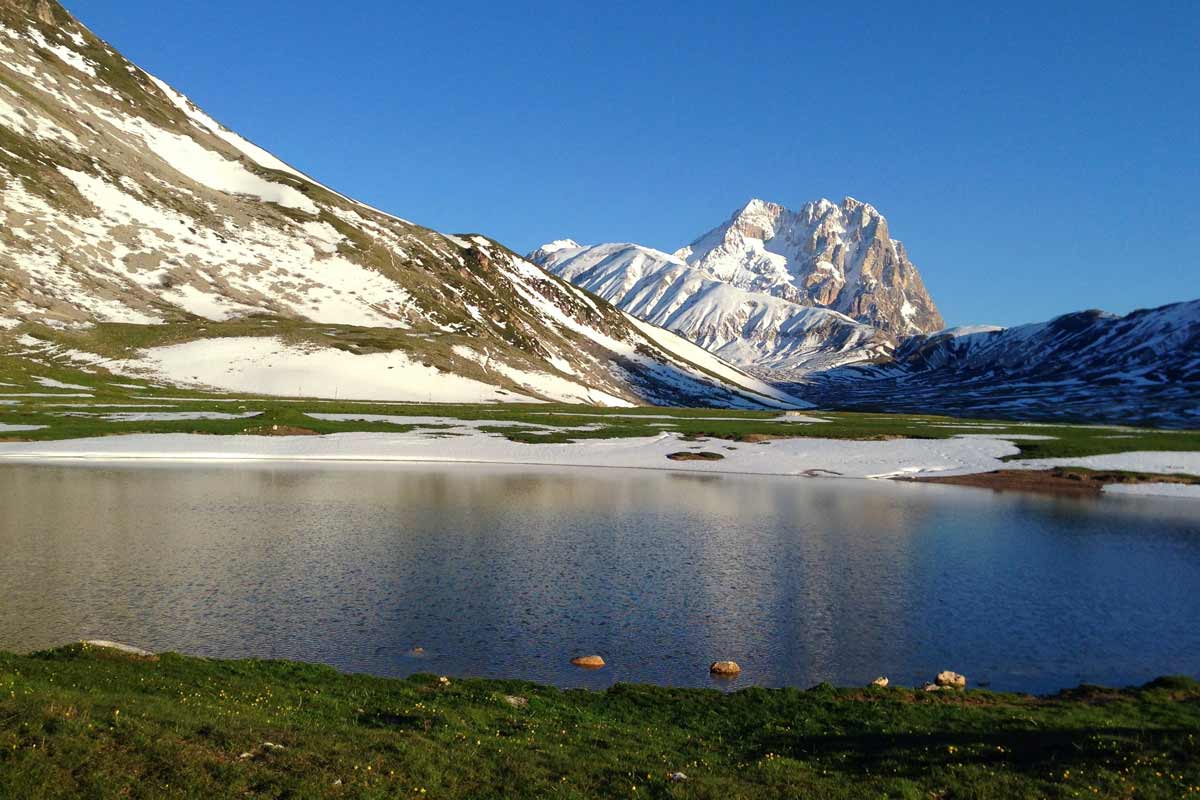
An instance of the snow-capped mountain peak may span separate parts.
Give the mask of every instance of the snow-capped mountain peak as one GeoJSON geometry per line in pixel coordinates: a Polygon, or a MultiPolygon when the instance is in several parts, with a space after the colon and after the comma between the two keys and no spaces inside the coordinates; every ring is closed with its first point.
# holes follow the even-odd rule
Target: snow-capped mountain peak
{"type": "Polygon", "coordinates": [[[847,196],[839,204],[825,198],[807,203],[796,213],[779,204],[753,198],[726,221],[674,254],[717,280],[748,290],[767,293],[797,304],[830,308],[896,336],[932,331],[942,327],[942,319],[900,242],[890,237],[887,221],[872,205],[847,196]]]}
{"type": "Polygon", "coordinates": [[[890,238],[886,219],[872,205],[847,196],[839,204],[824,198],[804,204],[798,212],[758,197],[749,200],[720,225],[670,255],[634,244],[610,244],[583,247],[570,240],[549,243],[529,256],[535,263],[612,301],[630,313],[669,328],[742,365],[796,373],[855,360],[871,360],[887,353],[899,337],[941,329],[943,322],[901,243],[890,238]]]}
{"type": "Polygon", "coordinates": [[[567,250],[577,250],[582,246],[571,238],[557,240],[544,244],[532,253],[529,258],[536,262],[538,258],[548,257],[553,254],[567,250]]]}
{"type": "Polygon", "coordinates": [[[550,272],[604,298],[634,316],[670,330],[735,364],[771,371],[778,378],[823,368],[880,357],[890,352],[892,344],[887,336],[836,311],[800,305],[767,293],[745,290],[713,278],[678,256],[634,244],[616,243],[584,247],[541,247],[529,257],[550,272]]]}

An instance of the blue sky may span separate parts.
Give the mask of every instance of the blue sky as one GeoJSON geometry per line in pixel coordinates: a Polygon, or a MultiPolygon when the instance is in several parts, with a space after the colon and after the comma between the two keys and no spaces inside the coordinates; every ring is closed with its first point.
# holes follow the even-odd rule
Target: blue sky
{"type": "Polygon", "coordinates": [[[67,7],[128,57],[180,89],[222,122],[320,180],[371,204],[442,231],[483,231],[522,253],[551,238],[572,237],[582,242],[633,241],[671,251],[689,242],[755,195],[797,208],[809,199],[850,195],[876,205],[905,244],[949,323],[1018,324],[1092,306],[1119,312],[1200,297],[1200,4],[1189,2],[822,4],[788,2],[532,3],[273,0],[164,3],[159,0],[66,0],[67,7]]]}

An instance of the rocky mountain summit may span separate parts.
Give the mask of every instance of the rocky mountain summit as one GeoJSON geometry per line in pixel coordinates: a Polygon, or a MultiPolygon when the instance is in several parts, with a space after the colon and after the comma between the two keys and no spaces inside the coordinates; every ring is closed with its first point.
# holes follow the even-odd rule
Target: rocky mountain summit
{"type": "Polygon", "coordinates": [[[886,356],[893,350],[894,340],[886,334],[836,311],[799,304],[763,291],[751,291],[714,278],[676,256],[633,244],[611,244],[583,247],[568,239],[548,244],[531,254],[530,259],[557,275],[609,301],[638,318],[671,330],[726,360],[777,379],[814,370],[886,356]]]}
{"type": "Polygon", "coordinates": [[[1096,310],[1063,315],[1050,321],[1008,328],[976,326],[947,329],[902,245],[890,237],[886,220],[870,206],[848,197],[839,205],[826,200],[808,203],[796,214],[776,204],[752,200],[725,223],[672,254],[626,243],[583,246],[571,240],[552,241],[528,256],[532,261],[636,316],[670,330],[819,406],[863,410],[925,412],[1014,418],[1129,422],[1172,427],[1200,425],[1200,300],[1138,311],[1122,317],[1096,310]]]}
{"type": "Polygon", "coordinates": [[[486,236],[442,234],[352,200],[311,178],[213,120],[181,93],[129,62],[52,0],[0,0],[0,335],[52,341],[70,331],[77,350],[86,330],[124,364],[136,359],[138,342],[166,342],[175,347],[199,339],[246,335],[248,319],[286,323],[288,352],[327,351],[343,364],[366,365],[358,356],[390,352],[421,382],[412,393],[422,399],[547,399],[612,404],[642,402],[750,405],[788,403],[786,396],[675,336],[646,325],[537,268],[486,236]]]}
{"type": "Polygon", "coordinates": [[[805,204],[798,213],[777,204],[753,199],[730,218],[673,255],[715,279],[749,291],[763,292],[800,305],[827,308],[895,336],[932,332],[945,326],[941,316],[901,243],[890,237],[887,220],[873,206],[848,197],[839,204],[824,199],[805,204]]]}
{"type": "Polygon", "coordinates": [[[734,363],[777,379],[844,364],[887,357],[901,337],[940,330],[944,323],[901,243],[890,238],[886,220],[871,206],[848,197],[840,205],[824,200],[808,203],[798,213],[762,200],[752,200],[723,223],[671,255],[634,244],[607,244],[585,247],[569,239],[548,243],[528,256],[547,270],[597,294],[635,316],[671,330],[734,363]]]}

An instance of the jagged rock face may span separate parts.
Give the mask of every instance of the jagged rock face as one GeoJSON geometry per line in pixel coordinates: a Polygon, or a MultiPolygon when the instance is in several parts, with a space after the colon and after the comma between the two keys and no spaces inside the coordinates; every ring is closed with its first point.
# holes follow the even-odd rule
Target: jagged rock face
{"type": "Polygon", "coordinates": [[[530,264],[485,236],[448,236],[379,211],[327,188],[212,120],[181,94],[126,60],[51,0],[0,0],[0,335],[73,329],[107,323],[203,327],[257,316],[383,330],[379,340],[438,371],[494,385],[521,397],[604,403],[752,404],[781,394],[663,331],[654,331],[530,264]]]}
{"type": "Polygon", "coordinates": [[[770,294],[797,304],[831,309],[897,337],[939,330],[945,325],[917,270],[908,257],[901,242],[891,239],[886,219],[871,206],[848,197],[840,205],[824,200],[808,203],[797,213],[776,204],[754,199],[725,222],[674,254],[717,280],[743,289],[770,294]]]}
{"type": "Polygon", "coordinates": [[[662,252],[632,244],[611,244],[583,247],[568,239],[546,244],[528,257],[550,272],[604,298],[634,316],[677,333],[734,364],[769,372],[774,380],[815,370],[890,355],[893,343],[884,333],[831,310],[803,305],[760,291],[749,291],[712,278],[678,258],[662,252]]]}

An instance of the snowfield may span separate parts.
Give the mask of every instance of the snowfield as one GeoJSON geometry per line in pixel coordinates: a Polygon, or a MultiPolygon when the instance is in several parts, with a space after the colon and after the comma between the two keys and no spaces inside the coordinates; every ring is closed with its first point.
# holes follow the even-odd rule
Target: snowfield
{"type": "Polygon", "coordinates": [[[419,402],[537,402],[475,380],[448,373],[415,362],[399,351],[356,355],[332,348],[289,346],[277,337],[229,337],[196,341],[144,350],[140,358],[106,363],[112,372],[139,377],[148,376],[180,385],[204,386],[227,391],[291,397],[327,396],[364,400],[395,400],[419,402]]]}
{"type": "MultiPolygon", "coordinates": [[[[902,439],[874,441],[804,438],[781,439],[751,444],[712,440],[691,443],[667,431],[654,437],[598,439],[562,444],[521,444],[477,429],[482,425],[501,424],[433,417],[312,414],[323,419],[358,419],[420,425],[451,424],[458,435],[446,437],[436,430],[389,433],[360,432],[301,437],[213,436],[186,434],[142,434],[63,441],[0,443],[0,460],[33,461],[56,460],[158,460],[212,462],[259,461],[459,462],[594,467],[817,477],[877,478],[967,474],[1004,469],[1043,469],[1054,466],[1077,466],[1200,475],[1200,453],[1131,453],[1108,456],[1011,461],[1000,460],[1019,452],[1011,442],[999,437],[973,435],[942,440],[902,439]],[[722,454],[723,460],[676,462],[666,456],[681,451],[707,451],[722,454]]],[[[1117,492],[1192,497],[1200,494],[1174,485],[1146,484],[1119,488],[1117,492]]]]}

